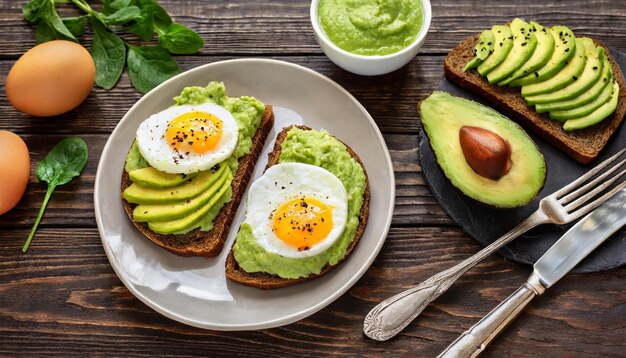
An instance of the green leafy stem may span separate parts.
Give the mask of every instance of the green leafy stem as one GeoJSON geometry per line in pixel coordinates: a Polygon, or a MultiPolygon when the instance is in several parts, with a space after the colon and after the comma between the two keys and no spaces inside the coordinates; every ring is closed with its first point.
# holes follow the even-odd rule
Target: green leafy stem
{"type": "Polygon", "coordinates": [[[141,93],[145,93],[181,71],[172,55],[197,53],[205,43],[196,32],[183,25],[174,22],[166,11],[154,0],[102,0],[102,11],[96,11],[84,0],[70,0],[73,4],[86,14],[82,16],[61,18],[56,11],[55,3],[68,2],[63,0],[31,0],[22,7],[24,18],[29,22],[37,26],[36,35],[37,43],[58,39],[77,41],[77,37],[85,35],[86,19],[91,23],[93,38],[90,51],[96,67],[96,85],[108,90],[115,87],[126,65],[132,85],[141,93]],[[142,41],[150,41],[155,33],[158,38],[158,45],[130,45],[117,34],[118,30],[136,35],[142,41]]]}
{"type": "Polygon", "coordinates": [[[35,222],[26,241],[23,246],[22,251],[27,251],[45,211],[46,207],[51,196],[56,187],[66,184],[81,173],[88,159],[88,149],[85,141],[80,138],[66,138],[53,147],[44,160],[39,162],[37,168],[37,176],[39,180],[47,183],[47,191],[35,222]]]}

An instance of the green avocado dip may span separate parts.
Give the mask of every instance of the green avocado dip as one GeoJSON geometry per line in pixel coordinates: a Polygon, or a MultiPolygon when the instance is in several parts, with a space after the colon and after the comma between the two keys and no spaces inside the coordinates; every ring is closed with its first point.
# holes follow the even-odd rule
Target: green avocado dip
{"type": "Polygon", "coordinates": [[[326,36],[336,45],[342,49],[355,54],[369,56],[393,54],[409,46],[416,38],[423,24],[423,11],[420,0],[321,0],[317,9],[319,22],[326,36]]]}
{"type": "Polygon", "coordinates": [[[296,162],[314,165],[324,168],[337,176],[344,186],[348,195],[348,214],[347,221],[344,231],[335,243],[325,251],[317,255],[304,258],[288,258],[267,251],[259,245],[252,235],[252,227],[248,224],[243,222],[236,237],[236,242],[233,247],[234,256],[240,267],[247,272],[264,272],[286,278],[293,278],[306,277],[312,274],[319,274],[326,265],[335,265],[345,257],[347,248],[355,236],[359,223],[359,217],[363,201],[363,197],[366,187],[366,177],[362,167],[350,154],[342,143],[324,131],[306,130],[295,128],[290,130],[282,144],[279,163],[296,162]]]}
{"type": "Polygon", "coordinates": [[[205,87],[186,87],[180,95],[174,98],[175,105],[198,104],[209,102],[222,106],[231,113],[238,127],[238,141],[234,151],[230,157],[210,170],[189,175],[164,173],[152,168],[148,171],[140,169],[151,168],[142,156],[135,141],[126,157],[125,170],[133,182],[123,193],[126,200],[137,205],[133,214],[134,219],[141,222],[147,222],[151,230],[160,234],[183,234],[198,228],[203,231],[210,231],[213,227],[213,222],[222,208],[232,197],[231,182],[239,164],[239,159],[250,151],[253,137],[258,128],[266,106],[256,98],[244,96],[238,98],[226,96],[224,84],[220,82],[211,82],[205,87]]]}

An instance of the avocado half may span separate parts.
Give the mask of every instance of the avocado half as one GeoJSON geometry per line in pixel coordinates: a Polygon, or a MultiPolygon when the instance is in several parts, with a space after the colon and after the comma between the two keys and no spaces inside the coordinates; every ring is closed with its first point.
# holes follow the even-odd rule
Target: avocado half
{"type": "MultiPolygon", "coordinates": [[[[436,91],[421,102],[419,108],[422,124],[439,165],[446,176],[456,188],[469,197],[483,203],[500,208],[510,208],[522,206],[533,200],[544,186],[546,175],[546,164],[543,156],[533,141],[519,125],[492,109],[473,101],[453,96],[445,92],[436,91]],[[460,133],[462,128],[472,128],[476,131],[481,131],[494,134],[506,143],[509,164],[506,171],[496,179],[492,179],[478,173],[468,162],[473,162],[470,153],[462,148],[460,133]]],[[[477,148],[475,152],[480,153],[482,148],[477,148]]],[[[490,166],[489,160],[483,165],[490,166]]]]}

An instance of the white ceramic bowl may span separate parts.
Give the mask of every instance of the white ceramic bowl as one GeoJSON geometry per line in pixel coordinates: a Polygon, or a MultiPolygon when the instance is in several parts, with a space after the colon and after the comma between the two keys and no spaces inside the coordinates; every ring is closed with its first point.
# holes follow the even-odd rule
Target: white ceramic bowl
{"type": "Polygon", "coordinates": [[[322,29],[318,18],[317,11],[320,0],[312,0],[310,10],[310,16],[312,25],[319,45],[327,57],[338,66],[348,71],[356,74],[369,76],[386,74],[400,68],[412,60],[418,53],[424,41],[430,26],[432,14],[430,0],[420,0],[423,10],[423,24],[415,40],[407,47],[395,53],[381,56],[367,56],[354,54],[344,50],[335,45],[326,35],[322,29]]]}

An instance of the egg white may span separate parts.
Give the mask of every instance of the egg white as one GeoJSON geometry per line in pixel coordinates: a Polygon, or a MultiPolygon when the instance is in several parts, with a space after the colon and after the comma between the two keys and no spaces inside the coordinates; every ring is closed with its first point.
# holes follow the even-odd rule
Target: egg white
{"type": "Polygon", "coordinates": [[[211,103],[202,104],[173,106],[151,116],[139,125],[136,134],[136,139],[140,153],[151,166],[163,172],[187,174],[207,170],[225,160],[233,153],[238,141],[238,127],[231,113],[221,106],[211,103]],[[215,148],[204,154],[191,153],[187,154],[181,154],[170,147],[165,137],[169,122],[181,115],[193,111],[198,111],[213,114],[223,122],[223,131],[222,136],[215,148]]]}
{"type": "Polygon", "coordinates": [[[252,229],[252,235],[265,250],[287,258],[301,258],[313,256],[321,253],[333,245],[342,234],[346,224],[347,216],[347,194],[342,182],[332,173],[318,166],[300,163],[283,163],[272,166],[258,179],[251,186],[248,194],[246,220],[252,229]],[[280,205],[295,198],[304,196],[313,197],[332,208],[332,228],[326,238],[314,245],[308,250],[300,251],[296,248],[285,243],[271,230],[273,222],[271,215],[280,205]]]}

